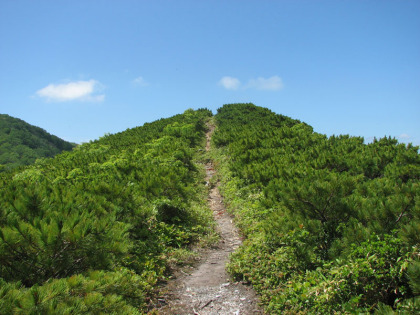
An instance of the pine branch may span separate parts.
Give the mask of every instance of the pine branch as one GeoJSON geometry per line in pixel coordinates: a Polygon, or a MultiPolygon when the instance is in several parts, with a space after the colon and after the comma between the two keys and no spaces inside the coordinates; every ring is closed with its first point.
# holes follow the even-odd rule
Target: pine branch
{"type": "Polygon", "coordinates": [[[406,212],[411,202],[412,200],[413,202],[413,198],[412,198],[409,203],[407,203],[406,207],[403,209],[395,222],[395,224],[399,224],[398,223],[403,217],[409,215],[407,214],[406,213],[406,212]]]}

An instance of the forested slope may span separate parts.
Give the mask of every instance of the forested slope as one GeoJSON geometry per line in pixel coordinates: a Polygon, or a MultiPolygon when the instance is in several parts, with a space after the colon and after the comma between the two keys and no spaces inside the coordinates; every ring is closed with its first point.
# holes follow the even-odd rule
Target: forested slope
{"type": "Polygon", "coordinates": [[[29,124],[21,120],[5,114],[0,114],[0,172],[9,170],[19,166],[32,164],[37,159],[51,157],[63,151],[70,151],[75,145],[48,133],[44,130],[38,127],[29,124]]]}
{"type": "Polygon", "coordinates": [[[196,165],[197,154],[205,143],[205,122],[212,113],[207,110],[187,110],[184,114],[157,121],[82,145],[70,152],[61,153],[52,159],[39,160],[35,165],[0,175],[0,314],[58,314],[105,313],[132,314],[144,312],[155,283],[163,277],[170,263],[187,256],[189,246],[205,237],[211,230],[211,216],[205,202],[203,179],[203,169],[196,165]]]}
{"type": "Polygon", "coordinates": [[[242,247],[232,256],[229,269],[235,277],[250,282],[261,295],[268,313],[329,313],[392,312],[391,306],[399,311],[419,313],[420,273],[419,255],[420,233],[420,158],[417,147],[397,143],[395,139],[383,138],[366,145],[362,138],[346,136],[327,137],[315,132],[308,125],[251,104],[230,104],[219,109],[216,118],[218,126],[213,137],[213,143],[218,149],[214,153],[222,178],[221,189],[226,201],[247,239],[242,247]]]}

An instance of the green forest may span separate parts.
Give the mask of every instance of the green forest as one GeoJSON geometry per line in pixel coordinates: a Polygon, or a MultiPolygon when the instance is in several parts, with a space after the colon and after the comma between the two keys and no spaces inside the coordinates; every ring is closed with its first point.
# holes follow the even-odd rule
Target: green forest
{"type": "Polygon", "coordinates": [[[233,254],[228,268],[235,278],[249,282],[261,296],[268,314],[322,313],[367,313],[374,312],[392,314],[394,310],[403,313],[419,314],[420,308],[420,250],[420,158],[417,147],[398,143],[395,139],[386,137],[365,145],[363,138],[346,136],[326,136],[315,132],[309,125],[252,104],[230,104],[219,109],[216,118],[218,128],[213,137],[214,144],[217,148],[213,153],[218,163],[223,184],[221,188],[227,204],[246,237],[244,244],[233,254]]]}
{"type": "Polygon", "coordinates": [[[21,120],[5,114],[0,114],[0,172],[10,170],[17,167],[32,164],[38,159],[52,157],[61,152],[71,150],[75,145],[48,133],[44,130],[38,127],[29,124],[21,120]]]}
{"type": "Polygon", "coordinates": [[[152,310],[158,284],[171,275],[177,264],[185,263],[195,255],[194,247],[208,246],[216,237],[212,214],[206,202],[209,189],[206,184],[204,166],[208,158],[214,161],[222,195],[245,240],[238,250],[231,255],[228,270],[233,278],[251,284],[261,297],[262,304],[268,314],[336,314],[367,313],[390,314],[398,313],[417,314],[420,310],[420,161],[419,148],[387,137],[365,144],[363,138],[344,135],[330,137],[317,133],[307,124],[251,104],[229,104],[219,108],[215,116],[207,109],[192,110],[86,143],[50,158],[38,159],[34,164],[0,173],[0,314],[143,314],[152,310]],[[216,124],[210,153],[204,151],[209,120],[216,124]]]}

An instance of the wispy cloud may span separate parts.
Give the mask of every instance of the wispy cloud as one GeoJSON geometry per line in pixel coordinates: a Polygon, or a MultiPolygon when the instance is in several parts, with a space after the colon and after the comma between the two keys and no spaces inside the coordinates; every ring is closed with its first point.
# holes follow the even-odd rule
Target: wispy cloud
{"type": "Polygon", "coordinates": [[[402,134],[397,138],[407,140],[411,138],[408,134],[402,133],[404,134],[402,134]]]}
{"type": "Polygon", "coordinates": [[[242,85],[239,79],[229,76],[225,76],[219,81],[219,85],[220,85],[226,89],[231,90],[237,90],[242,87],[242,89],[252,89],[261,90],[274,91],[283,89],[284,85],[282,79],[278,76],[273,76],[268,78],[260,77],[254,79],[250,79],[246,85],[242,85]]]}
{"type": "Polygon", "coordinates": [[[240,86],[241,85],[240,81],[236,78],[228,76],[224,76],[219,82],[219,85],[223,86],[225,89],[232,90],[237,90],[240,86]]]}
{"type": "Polygon", "coordinates": [[[272,90],[270,91],[280,90],[283,88],[283,84],[282,79],[278,76],[273,76],[269,78],[258,77],[257,79],[253,79],[249,80],[247,87],[248,88],[254,88],[258,90],[272,90]]]}
{"type": "Polygon", "coordinates": [[[132,84],[136,86],[140,86],[142,87],[147,86],[150,84],[142,77],[140,76],[132,80],[132,84]]]}
{"type": "Polygon", "coordinates": [[[47,101],[54,102],[79,101],[98,102],[102,102],[105,98],[105,94],[97,94],[102,88],[102,84],[95,80],[90,80],[88,81],[79,81],[71,82],[63,84],[51,84],[37,91],[36,95],[47,100],[47,101]]]}

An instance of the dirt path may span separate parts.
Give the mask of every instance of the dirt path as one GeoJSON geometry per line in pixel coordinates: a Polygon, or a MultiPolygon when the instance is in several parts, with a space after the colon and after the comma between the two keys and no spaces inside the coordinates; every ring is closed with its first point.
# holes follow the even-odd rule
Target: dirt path
{"type": "MultiPolygon", "coordinates": [[[[224,206],[223,201],[218,189],[218,184],[210,190],[208,199],[209,205],[213,212],[221,238],[220,242],[216,248],[208,250],[199,266],[188,273],[184,273],[171,283],[168,284],[167,300],[164,301],[166,305],[159,309],[159,314],[264,314],[257,305],[258,299],[251,287],[232,281],[224,268],[226,264],[230,253],[234,251],[241,243],[241,239],[238,232],[224,206]]],[[[206,164],[206,180],[208,184],[215,172],[211,162],[206,164]]],[[[215,126],[210,126],[210,131],[206,134],[207,140],[206,150],[210,150],[210,139],[215,126]]]]}

